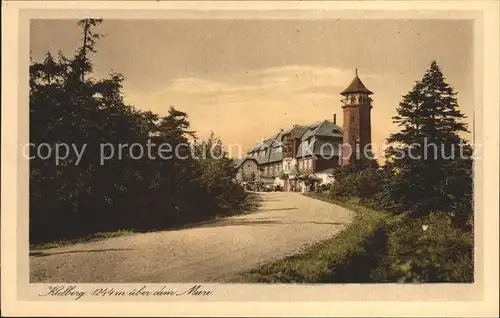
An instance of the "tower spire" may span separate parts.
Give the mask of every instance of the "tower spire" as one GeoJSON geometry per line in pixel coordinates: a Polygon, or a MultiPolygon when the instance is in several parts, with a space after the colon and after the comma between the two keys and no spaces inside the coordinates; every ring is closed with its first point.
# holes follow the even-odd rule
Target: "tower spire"
{"type": "Polygon", "coordinates": [[[365,87],[358,75],[358,69],[355,67],[355,76],[350,85],[344,90],[340,94],[344,96],[342,103],[343,115],[344,119],[343,124],[343,139],[344,145],[343,160],[342,165],[348,165],[354,155],[359,159],[358,155],[365,155],[364,151],[370,149],[371,145],[371,99],[370,97],[373,93],[365,87]],[[360,153],[360,149],[363,149],[363,153],[360,153]],[[355,148],[355,153],[352,152],[355,148]]]}

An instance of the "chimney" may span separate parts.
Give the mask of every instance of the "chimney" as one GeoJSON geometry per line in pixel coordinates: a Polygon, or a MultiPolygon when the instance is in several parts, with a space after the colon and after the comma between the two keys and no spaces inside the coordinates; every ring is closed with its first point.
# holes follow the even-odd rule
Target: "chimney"
{"type": "Polygon", "coordinates": [[[333,124],[337,125],[336,124],[336,114],[333,114],[333,124]]]}

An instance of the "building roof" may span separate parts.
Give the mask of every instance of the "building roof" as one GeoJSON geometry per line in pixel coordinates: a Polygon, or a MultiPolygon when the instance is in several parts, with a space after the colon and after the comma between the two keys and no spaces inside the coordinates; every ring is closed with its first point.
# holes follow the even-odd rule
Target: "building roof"
{"type": "Polygon", "coordinates": [[[282,140],[283,132],[280,132],[273,141],[270,145],[269,154],[268,158],[266,163],[270,163],[282,161],[283,157],[283,145],[282,140]]]}
{"type": "Polygon", "coordinates": [[[243,163],[244,159],[245,158],[234,158],[232,159],[236,168],[237,167],[238,167],[243,163]]]}
{"type": "Polygon", "coordinates": [[[330,137],[339,137],[339,138],[343,137],[343,129],[339,126],[328,120],[323,121],[319,122],[310,125],[300,139],[305,140],[313,136],[330,137]]]}
{"type": "Polygon", "coordinates": [[[283,158],[283,154],[282,150],[283,146],[282,142],[282,136],[283,132],[281,130],[278,134],[270,138],[268,138],[259,143],[248,151],[246,157],[256,160],[259,164],[263,164],[277,162],[281,161],[283,158]]]}
{"type": "Polygon", "coordinates": [[[357,74],[357,69],[356,71],[356,75],[349,86],[339,94],[346,96],[345,95],[352,93],[365,93],[369,95],[374,94],[370,90],[366,88],[366,87],[360,79],[357,74]]]}
{"type": "Polygon", "coordinates": [[[320,139],[316,137],[306,140],[302,141],[298,149],[296,156],[298,158],[310,157],[314,155],[317,156],[322,157],[326,159],[331,158],[334,156],[341,156],[342,150],[342,141],[337,141],[330,139],[320,139]]]}
{"type": "Polygon", "coordinates": [[[251,160],[256,162],[257,163],[259,162],[254,158],[247,156],[245,156],[241,158],[233,158],[233,160],[235,164],[236,168],[238,168],[246,161],[251,160]]]}
{"type": "Polygon", "coordinates": [[[283,131],[282,136],[282,137],[288,134],[291,134],[293,138],[301,138],[304,133],[309,127],[310,126],[302,125],[294,125],[293,127],[287,130],[283,131]]]}
{"type": "Polygon", "coordinates": [[[308,157],[314,155],[319,155],[328,158],[335,156],[340,156],[341,150],[342,136],[343,138],[342,128],[333,123],[332,121],[326,120],[318,123],[312,124],[309,128],[303,135],[297,151],[296,158],[308,157]]]}
{"type": "Polygon", "coordinates": [[[340,155],[343,133],[343,129],[329,120],[322,120],[309,125],[296,125],[286,131],[281,131],[273,137],[269,138],[258,144],[249,151],[247,157],[255,160],[260,164],[267,164],[279,162],[283,160],[283,136],[291,133],[293,137],[301,139],[296,157],[307,157],[313,154],[327,156],[327,157],[340,155]]]}

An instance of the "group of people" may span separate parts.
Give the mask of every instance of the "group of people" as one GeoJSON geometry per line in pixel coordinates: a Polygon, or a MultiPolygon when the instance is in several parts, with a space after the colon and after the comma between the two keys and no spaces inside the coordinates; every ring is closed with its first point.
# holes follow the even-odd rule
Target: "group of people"
{"type": "Polygon", "coordinates": [[[280,185],[268,184],[259,183],[255,182],[257,183],[243,183],[244,189],[249,191],[264,192],[271,192],[284,191],[284,187],[280,185]]]}

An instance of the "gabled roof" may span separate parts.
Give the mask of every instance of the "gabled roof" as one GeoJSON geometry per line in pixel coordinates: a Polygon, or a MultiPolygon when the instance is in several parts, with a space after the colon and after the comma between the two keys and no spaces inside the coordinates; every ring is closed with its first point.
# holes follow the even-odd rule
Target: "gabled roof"
{"type": "Polygon", "coordinates": [[[341,155],[341,146],[343,134],[341,128],[329,120],[325,120],[318,123],[312,124],[309,128],[303,135],[297,151],[296,158],[308,157],[314,155],[326,156],[328,157],[341,155]]]}
{"type": "Polygon", "coordinates": [[[259,164],[264,164],[281,161],[283,157],[282,151],[276,151],[277,148],[282,148],[283,146],[281,141],[283,132],[281,130],[278,134],[259,143],[247,152],[248,157],[255,159],[259,164]]]}
{"type": "Polygon", "coordinates": [[[244,162],[249,160],[254,161],[258,164],[258,161],[254,158],[246,156],[245,156],[241,158],[234,158],[233,160],[237,168],[241,166],[244,162]]]}
{"type": "Polygon", "coordinates": [[[268,159],[267,163],[280,162],[283,158],[283,145],[282,140],[283,132],[280,132],[275,138],[271,144],[270,145],[270,150],[268,159]]]}
{"type": "Polygon", "coordinates": [[[278,134],[263,141],[247,152],[250,157],[255,159],[260,164],[268,164],[278,162],[283,160],[283,135],[290,134],[295,138],[301,139],[297,153],[297,157],[307,157],[311,152],[318,155],[321,151],[326,152],[330,152],[334,155],[339,155],[341,150],[339,146],[343,135],[343,131],[341,127],[328,120],[322,120],[309,125],[297,125],[285,131],[278,132],[278,134]],[[332,146],[325,147],[322,149],[319,148],[326,143],[330,143],[332,146]]]}
{"type": "Polygon", "coordinates": [[[303,134],[301,139],[304,140],[308,139],[314,136],[323,137],[336,137],[343,138],[343,129],[339,126],[328,120],[324,120],[324,121],[316,123],[310,125],[308,130],[303,134]]]}
{"type": "Polygon", "coordinates": [[[357,74],[356,74],[355,78],[354,78],[349,86],[339,94],[346,96],[345,95],[352,93],[365,93],[369,95],[374,94],[370,90],[366,88],[366,87],[360,79],[357,74]]]}
{"type": "Polygon", "coordinates": [[[238,167],[243,163],[244,159],[242,158],[233,158],[233,161],[236,167],[238,167]]]}
{"type": "Polygon", "coordinates": [[[289,129],[282,132],[281,137],[285,136],[286,135],[291,134],[293,138],[301,138],[304,133],[309,127],[310,126],[298,125],[294,125],[293,127],[289,129]]]}
{"type": "Polygon", "coordinates": [[[325,137],[337,137],[342,138],[343,136],[343,129],[339,126],[328,120],[325,120],[324,122],[313,131],[312,130],[312,135],[316,136],[325,137]]]}

